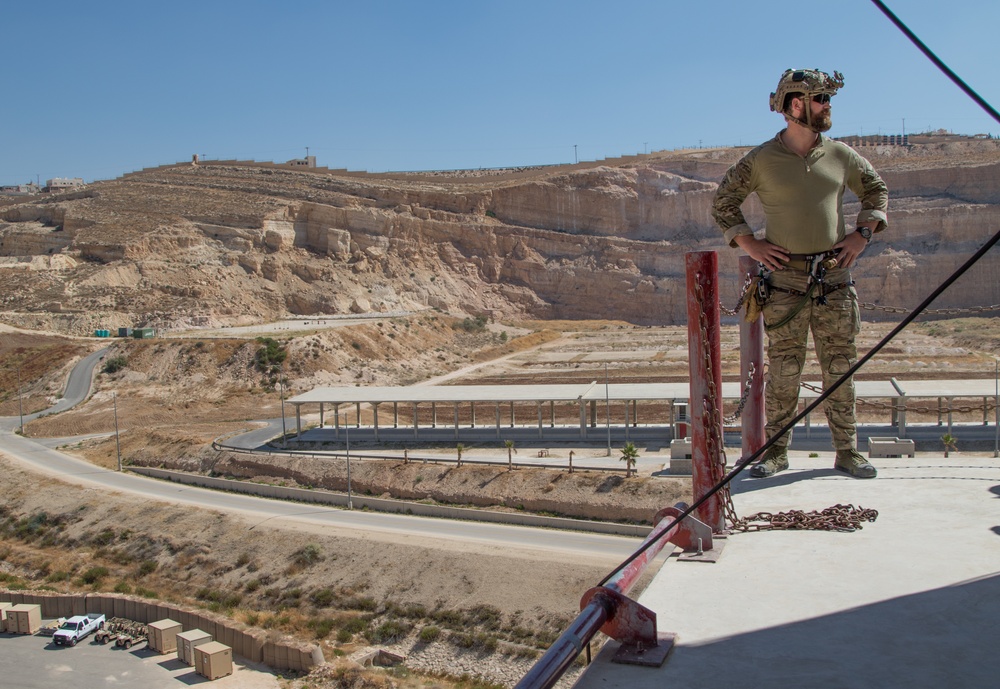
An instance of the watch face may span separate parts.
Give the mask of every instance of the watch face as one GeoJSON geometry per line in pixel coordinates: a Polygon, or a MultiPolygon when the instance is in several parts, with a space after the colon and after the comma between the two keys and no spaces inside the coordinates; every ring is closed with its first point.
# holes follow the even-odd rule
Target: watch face
{"type": "Polygon", "coordinates": [[[861,227],[857,229],[861,236],[867,240],[870,240],[872,236],[872,232],[869,228],[865,227],[861,227]]]}

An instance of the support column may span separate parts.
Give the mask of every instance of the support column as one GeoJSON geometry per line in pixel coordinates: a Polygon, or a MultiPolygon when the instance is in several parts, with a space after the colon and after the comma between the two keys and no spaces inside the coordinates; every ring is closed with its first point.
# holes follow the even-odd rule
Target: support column
{"type": "Polygon", "coordinates": [[[413,421],[414,439],[418,439],[419,418],[418,417],[418,406],[416,402],[412,402],[413,417],[413,421]]]}
{"type": "Polygon", "coordinates": [[[515,418],[514,403],[512,400],[510,403],[510,426],[512,429],[515,425],[515,418]]]}
{"type": "Polygon", "coordinates": [[[320,428],[324,428],[324,403],[321,402],[319,407],[320,421],[320,428]]]}
{"type": "MultiPolygon", "coordinates": [[[[764,331],[763,318],[761,314],[752,324],[740,316],[740,377],[741,385],[745,385],[752,367],[754,372],[748,397],[741,415],[741,436],[743,457],[747,457],[761,448],[765,442],[764,387],[764,331]]],[[[741,256],[739,263],[740,275],[744,277],[754,274],[757,269],[757,262],[749,256],[741,256]]]]}
{"type": "Polygon", "coordinates": [[[580,435],[581,439],[585,439],[587,434],[586,427],[587,429],[587,405],[585,401],[581,400],[580,405],[580,435]]]}
{"type": "Polygon", "coordinates": [[[361,413],[360,409],[361,405],[359,401],[355,406],[356,406],[356,428],[360,429],[360,417],[361,413]]]}
{"type": "Polygon", "coordinates": [[[459,406],[458,402],[454,402],[454,436],[457,441],[459,438],[459,406]]]}
{"type": "MultiPolygon", "coordinates": [[[[695,502],[706,495],[715,484],[715,475],[722,475],[721,458],[722,448],[714,445],[722,440],[720,318],[718,288],[718,255],[713,251],[686,253],[687,297],[692,435],[692,489],[695,502]]],[[[722,496],[717,493],[702,504],[696,516],[716,533],[725,529],[722,496]]]]}
{"type": "Polygon", "coordinates": [[[537,402],[538,432],[538,437],[541,438],[543,437],[543,423],[542,402],[537,402]]]}
{"type": "Polygon", "coordinates": [[[501,439],[501,433],[500,429],[501,425],[501,420],[500,403],[498,400],[495,404],[496,422],[496,435],[497,439],[501,439]]]}
{"type": "Polygon", "coordinates": [[[378,403],[372,403],[373,417],[374,439],[377,443],[379,440],[379,432],[378,409],[378,403]]]}
{"type": "Polygon", "coordinates": [[[596,428],[597,422],[597,400],[590,400],[590,425],[592,428],[596,428]]]}
{"type": "Polygon", "coordinates": [[[297,404],[295,405],[296,415],[296,438],[299,439],[301,435],[301,405],[297,404]]]}
{"type": "Polygon", "coordinates": [[[340,433],[339,414],[339,403],[336,403],[334,407],[334,415],[335,423],[334,421],[335,433],[335,439],[339,440],[340,433]]]}
{"type": "Polygon", "coordinates": [[[432,414],[431,427],[436,429],[437,425],[436,402],[432,401],[431,406],[432,404],[432,414]]]}
{"type": "Polygon", "coordinates": [[[399,418],[398,411],[398,401],[393,401],[393,429],[398,428],[398,422],[399,418]]]}
{"type": "Polygon", "coordinates": [[[471,420],[471,428],[475,428],[476,424],[475,406],[475,402],[470,402],[471,420]]]}
{"type": "Polygon", "coordinates": [[[630,441],[630,437],[629,433],[630,427],[630,418],[629,401],[625,400],[624,404],[625,420],[624,428],[625,438],[626,443],[630,441]]]}
{"type": "Polygon", "coordinates": [[[554,401],[550,401],[550,428],[554,428],[554,419],[555,415],[554,410],[554,401]]]}

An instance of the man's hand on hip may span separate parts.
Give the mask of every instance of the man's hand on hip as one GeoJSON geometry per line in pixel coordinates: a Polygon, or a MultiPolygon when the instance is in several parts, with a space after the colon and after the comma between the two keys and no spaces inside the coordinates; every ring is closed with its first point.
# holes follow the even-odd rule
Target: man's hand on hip
{"type": "Polygon", "coordinates": [[[840,251],[837,256],[837,263],[839,268],[850,268],[868,245],[868,240],[863,237],[859,232],[855,231],[846,235],[842,241],[834,245],[834,249],[839,249],[840,251]]]}
{"type": "Polygon", "coordinates": [[[785,263],[789,258],[789,252],[779,246],[764,240],[758,240],[752,235],[739,235],[732,240],[752,258],[762,264],[770,270],[775,271],[784,269],[785,263]]]}

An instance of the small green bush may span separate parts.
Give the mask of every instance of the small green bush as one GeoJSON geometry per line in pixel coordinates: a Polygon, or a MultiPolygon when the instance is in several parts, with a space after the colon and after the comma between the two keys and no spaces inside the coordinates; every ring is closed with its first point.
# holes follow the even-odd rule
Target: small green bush
{"type": "Polygon", "coordinates": [[[100,566],[94,566],[85,571],[81,576],[82,583],[89,585],[96,585],[105,577],[109,575],[109,571],[106,567],[100,566]]]}
{"type": "Polygon", "coordinates": [[[126,357],[123,355],[118,355],[107,360],[102,370],[104,373],[113,374],[125,368],[128,362],[126,357]]]}
{"type": "Polygon", "coordinates": [[[388,620],[367,634],[371,641],[377,644],[384,643],[392,643],[404,637],[410,631],[410,626],[401,621],[395,620],[388,620]]]}
{"type": "Polygon", "coordinates": [[[424,643],[430,643],[438,639],[441,634],[441,629],[433,625],[429,625],[422,628],[419,634],[419,640],[424,643]]]}
{"type": "Polygon", "coordinates": [[[293,558],[295,564],[304,567],[312,565],[323,559],[321,551],[318,545],[314,544],[308,544],[296,552],[293,558]]]}

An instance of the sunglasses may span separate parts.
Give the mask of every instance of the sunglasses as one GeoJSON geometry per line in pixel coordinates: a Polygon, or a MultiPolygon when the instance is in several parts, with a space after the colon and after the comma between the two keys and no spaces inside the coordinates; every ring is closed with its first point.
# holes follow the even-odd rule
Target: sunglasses
{"type": "Polygon", "coordinates": [[[817,94],[812,97],[812,101],[819,104],[826,104],[830,102],[831,98],[830,94],[817,94]]]}

